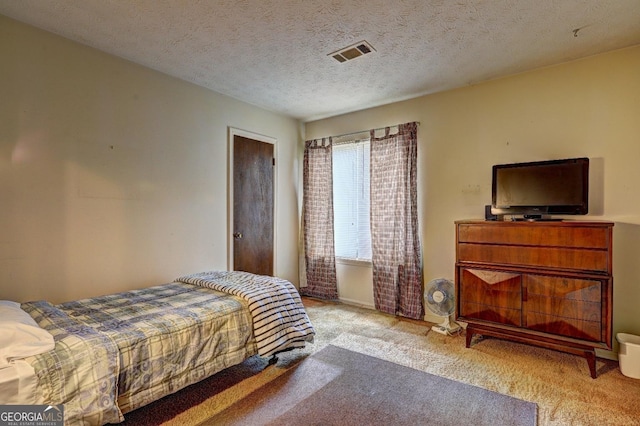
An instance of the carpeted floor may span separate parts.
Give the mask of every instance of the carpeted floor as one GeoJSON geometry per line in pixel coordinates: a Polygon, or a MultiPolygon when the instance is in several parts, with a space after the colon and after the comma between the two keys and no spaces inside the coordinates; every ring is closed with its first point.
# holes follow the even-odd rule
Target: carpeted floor
{"type": "Polygon", "coordinates": [[[580,357],[526,345],[489,338],[474,343],[470,349],[465,348],[464,336],[444,336],[430,331],[430,323],[402,319],[357,307],[305,299],[305,305],[317,332],[315,342],[304,349],[281,354],[277,365],[268,367],[263,359],[253,358],[238,366],[230,368],[211,378],[124,416],[128,425],[159,424],[189,426],[203,423],[266,384],[274,380],[311,354],[331,345],[368,355],[384,360],[538,404],[538,425],[640,425],[640,380],[628,378],[621,374],[616,362],[597,359],[598,379],[591,379],[586,361],[580,357]]]}
{"type": "Polygon", "coordinates": [[[225,410],[204,422],[201,426],[216,426],[273,425],[284,426],[313,425],[336,426],[346,425],[397,426],[412,426],[424,424],[428,418],[430,424],[491,426],[495,425],[536,426],[536,405],[498,393],[426,373],[366,355],[330,345],[312,355],[277,378],[225,410]]]}

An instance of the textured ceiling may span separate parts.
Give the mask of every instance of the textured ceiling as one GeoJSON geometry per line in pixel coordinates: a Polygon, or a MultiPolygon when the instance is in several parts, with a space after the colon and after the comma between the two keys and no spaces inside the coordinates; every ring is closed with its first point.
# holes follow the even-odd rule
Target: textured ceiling
{"type": "Polygon", "coordinates": [[[458,87],[633,45],[640,44],[640,0],[352,0],[348,1],[256,0],[0,0],[0,13],[112,54],[246,102],[307,121],[458,87]],[[368,41],[376,50],[372,53],[341,64],[327,54],[362,40],[368,41]]]}

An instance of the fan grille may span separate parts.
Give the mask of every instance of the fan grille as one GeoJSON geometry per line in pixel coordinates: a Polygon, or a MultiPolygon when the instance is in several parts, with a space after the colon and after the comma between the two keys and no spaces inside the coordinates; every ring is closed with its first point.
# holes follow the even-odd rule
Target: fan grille
{"type": "Polygon", "coordinates": [[[449,280],[441,278],[442,279],[433,280],[427,284],[425,291],[425,303],[430,311],[439,316],[447,316],[452,314],[455,310],[455,302],[454,287],[453,283],[449,280]]]}

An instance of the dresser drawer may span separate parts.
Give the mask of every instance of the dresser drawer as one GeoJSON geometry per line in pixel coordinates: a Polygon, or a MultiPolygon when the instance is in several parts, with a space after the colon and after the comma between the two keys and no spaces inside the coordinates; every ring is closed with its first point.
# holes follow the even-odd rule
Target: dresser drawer
{"type": "Polygon", "coordinates": [[[606,250],[610,244],[611,232],[609,227],[597,226],[567,226],[568,222],[546,223],[510,222],[484,224],[480,223],[466,224],[462,223],[458,225],[458,241],[462,243],[473,243],[557,247],[574,247],[606,250]]]}
{"type": "Polygon", "coordinates": [[[459,284],[460,292],[459,297],[467,302],[484,305],[512,309],[521,309],[522,289],[522,281],[521,274],[516,273],[465,268],[460,268],[459,272],[460,276],[459,284]]]}
{"type": "Polygon", "coordinates": [[[602,250],[575,248],[547,247],[524,247],[488,244],[459,243],[457,247],[458,262],[465,262],[543,268],[567,270],[575,270],[587,272],[605,273],[609,271],[609,252],[602,250]]]}
{"type": "Polygon", "coordinates": [[[468,321],[472,319],[487,321],[511,326],[520,327],[522,324],[522,313],[520,309],[512,309],[493,306],[489,306],[475,303],[461,303],[460,308],[460,318],[464,321],[468,321]]]}
{"type": "Polygon", "coordinates": [[[524,326],[530,329],[576,338],[594,341],[602,341],[602,304],[603,282],[598,280],[546,276],[542,275],[523,275],[523,285],[525,292],[523,307],[524,326]]]}
{"type": "Polygon", "coordinates": [[[464,302],[459,305],[459,315],[466,319],[477,319],[521,327],[522,285],[522,279],[521,274],[506,272],[464,268],[459,268],[459,298],[464,302]]]}

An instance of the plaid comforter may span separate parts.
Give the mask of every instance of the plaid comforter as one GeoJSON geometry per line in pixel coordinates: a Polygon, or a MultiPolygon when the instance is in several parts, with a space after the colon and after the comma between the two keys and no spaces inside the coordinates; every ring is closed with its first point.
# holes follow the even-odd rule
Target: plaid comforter
{"type": "Polygon", "coordinates": [[[288,281],[276,277],[257,275],[245,272],[235,271],[211,271],[180,277],[176,281],[195,284],[236,295],[247,301],[253,322],[253,330],[259,355],[265,357],[290,349],[304,347],[306,341],[313,342],[315,331],[308,317],[296,288],[288,281]]]}
{"type": "Polygon", "coordinates": [[[22,309],[29,313],[41,327],[53,335],[56,349],[36,356],[25,358],[34,369],[38,379],[39,389],[46,403],[52,405],[65,404],[65,420],[71,424],[103,424],[109,422],[117,423],[123,420],[122,414],[116,403],[117,393],[117,378],[120,367],[117,345],[110,337],[93,329],[70,317],[63,311],[47,302],[41,301],[21,304],[22,309]]]}
{"type": "Polygon", "coordinates": [[[241,298],[210,289],[183,283],[173,283],[165,285],[66,303],[54,306],[46,302],[32,302],[21,305],[41,326],[51,332],[56,343],[55,350],[26,359],[34,368],[46,404],[65,404],[65,422],[69,424],[95,424],[116,423],[123,420],[122,414],[147,404],[238,363],[256,353],[251,320],[246,303],[241,298]]]}

